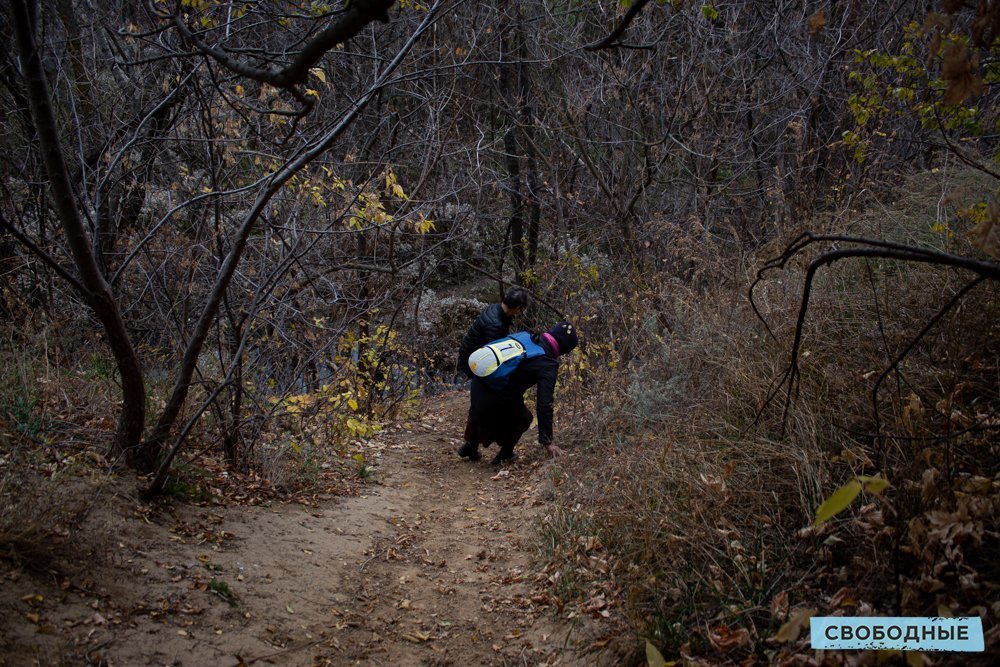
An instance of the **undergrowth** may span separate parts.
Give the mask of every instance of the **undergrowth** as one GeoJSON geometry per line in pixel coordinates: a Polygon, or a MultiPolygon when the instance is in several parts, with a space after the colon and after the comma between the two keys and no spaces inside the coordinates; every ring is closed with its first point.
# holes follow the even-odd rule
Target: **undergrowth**
{"type": "MultiPolygon", "coordinates": [[[[632,319],[612,347],[638,351],[589,373],[587,381],[560,383],[573,417],[560,435],[584,452],[554,483],[558,507],[542,522],[541,540],[548,581],[563,604],[596,616],[614,609],[632,643],[631,662],[643,664],[645,639],[673,659],[701,660],[711,664],[809,662],[808,619],[811,615],[981,616],[987,633],[987,654],[971,658],[989,665],[1000,653],[1000,603],[996,602],[1000,545],[1000,469],[997,457],[1000,289],[984,284],[939,322],[874,392],[877,377],[947,299],[962,286],[962,276],[930,266],[870,261],[842,262],[822,272],[814,288],[799,363],[802,379],[790,394],[782,384],[801,295],[802,262],[764,284],[754,297],[772,332],[755,316],[745,295],[754,270],[725,268],[723,257],[703,257],[698,263],[731,273],[727,288],[708,290],[662,280],[658,294],[623,292],[615,318],[632,319]],[[831,521],[813,527],[816,509],[835,489],[859,475],[882,476],[891,484],[882,494],[867,493],[831,521]],[[653,313],[641,304],[671,303],[670,311],[653,313]]],[[[886,210],[851,222],[853,233],[887,233],[886,210]]],[[[932,215],[913,201],[902,201],[909,226],[932,215]]],[[[891,654],[829,657],[832,663],[886,660],[891,654]]],[[[918,659],[946,663],[950,658],[922,656],[918,659]]],[[[908,227],[888,230],[905,236],[908,227]]]]}

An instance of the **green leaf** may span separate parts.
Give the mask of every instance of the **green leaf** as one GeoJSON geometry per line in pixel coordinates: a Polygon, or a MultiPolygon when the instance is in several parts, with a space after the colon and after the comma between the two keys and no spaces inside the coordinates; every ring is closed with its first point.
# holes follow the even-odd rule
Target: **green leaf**
{"type": "Polygon", "coordinates": [[[718,12],[714,6],[710,4],[706,4],[702,6],[701,11],[703,17],[708,20],[713,21],[717,19],[719,15],[718,12]]]}
{"type": "Polygon", "coordinates": [[[841,487],[827,498],[816,511],[816,517],[813,523],[814,526],[818,526],[825,522],[845,509],[855,499],[862,489],[862,484],[856,479],[841,487]]]}

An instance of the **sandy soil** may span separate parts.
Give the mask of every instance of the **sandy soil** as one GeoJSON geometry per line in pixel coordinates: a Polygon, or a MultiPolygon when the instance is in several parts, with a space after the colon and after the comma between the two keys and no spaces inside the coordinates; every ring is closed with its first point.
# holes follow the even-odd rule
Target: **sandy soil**
{"type": "Polygon", "coordinates": [[[0,565],[0,665],[251,665],[580,665],[601,662],[589,649],[602,631],[601,619],[557,609],[545,586],[546,575],[534,567],[534,529],[546,509],[552,462],[536,448],[533,430],[522,440],[520,461],[502,468],[489,465],[490,450],[479,464],[456,457],[466,395],[454,392],[429,402],[424,418],[389,432],[368,458],[375,461],[375,475],[358,496],[323,499],[314,506],[274,503],[269,506],[186,505],[174,502],[169,511],[152,512],[118,497],[120,519],[101,567],[68,566],[36,574],[0,565]]]}

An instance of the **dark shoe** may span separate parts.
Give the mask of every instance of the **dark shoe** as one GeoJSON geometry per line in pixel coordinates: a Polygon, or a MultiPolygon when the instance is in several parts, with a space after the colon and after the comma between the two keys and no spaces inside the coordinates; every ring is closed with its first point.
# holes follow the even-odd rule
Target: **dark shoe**
{"type": "Polygon", "coordinates": [[[456,451],[458,455],[463,458],[467,458],[473,462],[481,460],[481,455],[478,450],[477,446],[471,443],[466,443],[456,451]]]}
{"type": "Polygon", "coordinates": [[[514,462],[518,459],[518,455],[512,452],[506,453],[501,451],[493,458],[491,462],[493,465],[510,464],[514,462]]]}

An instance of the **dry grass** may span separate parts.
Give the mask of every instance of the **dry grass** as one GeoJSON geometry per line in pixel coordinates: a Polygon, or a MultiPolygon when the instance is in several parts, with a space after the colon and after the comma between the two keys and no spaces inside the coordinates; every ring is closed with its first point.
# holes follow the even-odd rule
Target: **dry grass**
{"type": "MultiPolygon", "coordinates": [[[[714,661],[777,661],[809,648],[805,643],[769,641],[795,607],[849,613],[981,614],[996,641],[998,608],[989,599],[1000,577],[989,553],[997,550],[997,458],[998,296],[997,286],[982,286],[925,338],[872,401],[874,378],[962,283],[962,277],[933,267],[874,261],[840,262],[822,273],[815,286],[800,359],[801,379],[785,419],[783,390],[774,390],[786,367],[801,291],[802,261],[762,286],[758,301],[776,337],[771,339],[744,299],[749,274],[714,292],[664,284],[665,293],[637,295],[621,309],[634,319],[624,346],[640,351],[619,371],[594,373],[589,396],[561,436],[589,454],[554,479],[561,507],[542,528],[552,583],[565,602],[585,609],[603,594],[628,622],[625,630],[652,640],[670,656],[697,655],[714,661]],[[858,474],[885,475],[894,485],[882,499],[866,495],[841,517],[818,529],[808,528],[819,503],[841,484],[858,474]],[[948,563],[947,522],[975,526],[960,538],[958,563],[948,563]],[[672,304],[668,313],[638,307],[642,303],[672,304]],[[963,425],[974,430],[949,439],[963,425]]],[[[918,186],[895,205],[850,221],[851,232],[923,243],[957,244],[956,238],[927,232],[938,213],[918,186]]]]}

